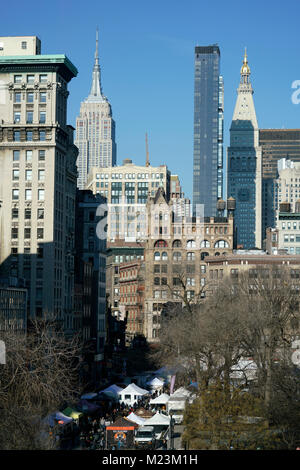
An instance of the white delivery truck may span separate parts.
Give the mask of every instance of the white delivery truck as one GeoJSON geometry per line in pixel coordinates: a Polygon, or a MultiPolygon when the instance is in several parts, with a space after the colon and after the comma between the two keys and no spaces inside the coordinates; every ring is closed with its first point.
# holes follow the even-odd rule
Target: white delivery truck
{"type": "Polygon", "coordinates": [[[136,432],[134,439],[135,446],[136,448],[145,449],[155,449],[156,445],[156,440],[154,428],[153,426],[140,426],[136,432]]]}

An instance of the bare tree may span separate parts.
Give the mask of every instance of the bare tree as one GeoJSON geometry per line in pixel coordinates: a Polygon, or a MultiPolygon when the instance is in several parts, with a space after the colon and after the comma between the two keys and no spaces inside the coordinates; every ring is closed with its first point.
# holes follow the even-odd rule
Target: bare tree
{"type": "Polygon", "coordinates": [[[31,449],[46,448],[54,446],[49,439],[42,438],[43,424],[45,417],[50,413],[55,411],[66,402],[74,400],[79,391],[77,376],[80,349],[77,338],[66,339],[63,333],[57,329],[57,324],[53,321],[33,321],[27,334],[23,334],[12,331],[1,332],[1,338],[6,344],[6,364],[0,366],[0,449],[31,449]]]}

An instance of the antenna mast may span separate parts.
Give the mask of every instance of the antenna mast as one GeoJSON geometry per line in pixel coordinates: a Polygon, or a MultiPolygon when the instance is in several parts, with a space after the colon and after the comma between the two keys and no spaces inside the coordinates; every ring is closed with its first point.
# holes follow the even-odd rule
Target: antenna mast
{"type": "Polygon", "coordinates": [[[149,160],[148,142],[148,136],[146,132],[146,138],[145,136],[146,142],[146,167],[148,167],[150,165],[149,160]]]}

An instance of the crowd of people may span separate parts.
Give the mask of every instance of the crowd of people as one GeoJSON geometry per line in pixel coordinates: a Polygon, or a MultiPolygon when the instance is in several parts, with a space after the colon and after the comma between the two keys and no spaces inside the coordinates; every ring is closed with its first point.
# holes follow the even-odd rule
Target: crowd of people
{"type": "MultiPolygon", "coordinates": [[[[60,440],[60,448],[79,449],[104,450],[106,447],[106,435],[105,431],[107,426],[115,422],[120,417],[127,417],[131,412],[135,413],[139,409],[155,412],[155,408],[150,404],[150,400],[156,397],[161,392],[155,391],[153,393],[145,396],[142,396],[131,406],[127,404],[118,402],[111,400],[101,403],[98,410],[91,415],[85,415],[72,427],[72,431],[66,436],[60,440]]],[[[167,392],[167,388],[163,388],[163,392],[167,392]]]]}

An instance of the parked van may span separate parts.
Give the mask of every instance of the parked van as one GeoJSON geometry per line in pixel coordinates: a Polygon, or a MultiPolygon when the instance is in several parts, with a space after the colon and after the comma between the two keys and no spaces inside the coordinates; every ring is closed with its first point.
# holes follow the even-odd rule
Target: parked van
{"type": "Polygon", "coordinates": [[[136,448],[148,448],[155,449],[156,443],[154,428],[153,426],[140,426],[136,432],[134,440],[136,448]]]}

